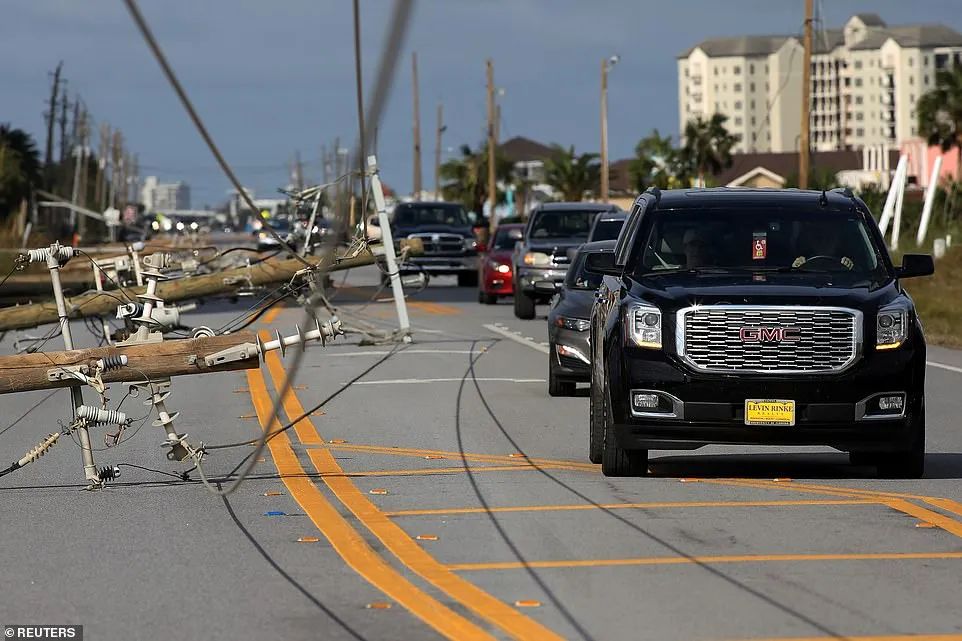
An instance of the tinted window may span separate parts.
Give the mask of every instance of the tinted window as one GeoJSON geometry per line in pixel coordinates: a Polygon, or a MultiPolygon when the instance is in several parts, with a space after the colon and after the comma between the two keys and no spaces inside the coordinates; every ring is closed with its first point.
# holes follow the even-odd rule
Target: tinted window
{"type": "Polygon", "coordinates": [[[462,207],[455,205],[434,205],[426,206],[402,205],[397,207],[394,218],[395,224],[406,226],[432,224],[459,226],[469,226],[470,222],[466,212],[462,207]]]}
{"type": "Polygon", "coordinates": [[[553,211],[539,211],[532,223],[530,237],[534,239],[572,238],[586,240],[592,224],[598,212],[589,210],[575,210],[553,211]]]}
{"type": "Polygon", "coordinates": [[[499,227],[496,233],[493,248],[496,250],[513,250],[517,242],[523,238],[523,230],[519,228],[507,228],[499,227]]]}
{"type": "Polygon", "coordinates": [[[592,242],[597,241],[613,240],[617,239],[625,221],[623,218],[618,220],[602,220],[598,222],[594,229],[591,239],[592,242]]]}
{"type": "MultiPolygon", "coordinates": [[[[601,285],[604,274],[593,270],[589,268],[588,261],[588,256],[597,256],[597,253],[585,253],[583,252],[578,254],[574,263],[569,270],[566,279],[565,286],[570,289],[581,290],[597,290],[601,285]]],[[[608,260],[600,261],[612,266],[614,257],[613,252],[606,252],[608,260]]]]}
{"type": "Polygon", "coordinates": [[[880,255],[872,241],[863,218],[856,213],[754,209],[748,210],[713,210],[655,211],[648,215],[649,223],[639,263],[634,270],[637,275],[687,271],[693,269],[717,271],[765,270],[772,271],[845,274],[860,278],[879,276],[883,269],[880,255]]]}

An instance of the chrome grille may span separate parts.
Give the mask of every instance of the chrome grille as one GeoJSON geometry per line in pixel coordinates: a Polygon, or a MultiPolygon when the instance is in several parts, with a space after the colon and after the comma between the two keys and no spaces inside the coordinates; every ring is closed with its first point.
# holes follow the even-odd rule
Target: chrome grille
{"type": "Polygon", "coordinates": [[[445,254],[461,254],[464,250],[464,240],[460,235],[443,233],[418,233],[409,235],[410,238],[417,238],[421,239],[423,243],[425,256],[445,254]]]}
{"type": "Polygon", "coordinates": [[[825,373],[841,371],[853,363],[858,354],[861,340],[861,313],[855,310],[831,307],[760,306],[723,306],[719,305],[684,309],[678,312],[678,353],[691,367],[704,372],[825,373]],[[743,340],[742,328],[774,330],[789,328],[797,329],[796,339],[779,341],[771,337],[761,340],[743,340]]]}

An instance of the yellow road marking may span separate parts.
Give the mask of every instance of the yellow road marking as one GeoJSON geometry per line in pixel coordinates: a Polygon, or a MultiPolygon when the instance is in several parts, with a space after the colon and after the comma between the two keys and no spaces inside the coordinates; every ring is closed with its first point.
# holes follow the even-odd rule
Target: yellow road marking
{"type": "MultiPolygon", "coordinates": [[[[344,472],[332,476],[359,477],[404,476],[414,476],[444,474],[451,474],[471,472],[506,471],[535,471],[535,467],[524,465],[493,465],[489,466],[479,466],[459,467],[407,469],[395,470],[377,470],[344,472]]],[[[875,501],[866,501],[870,503],[875,501]]]]}
{"type": "MultiPolygon", "coordinates": [[[[436,560],[402,529],[386,516],[347,478],[329,450],[325,448],[314,448],[307,451],[318,472],[332,476],[323,477],[323,481],[335,495],[406,567],[479,616],[519,640],[561,641],[562,637],[462,578],[436,560]]],[[[276,353],[270,351],[265,360],[276,386],[284,375],[282,363],[276,353]]],[[[284,409],[288,416],[300,416],[304,411],[295,395],[290,395],[285,400],[284,409]]],[[[314,429],[313,424],[309,419],[301,419],[314,429]]]]}
{"type": "MultiPolygon", "coordinates": [[[[892,635],[850,636],[843,636],[844,641],[962,641],[962,634],[954,633],[950,634],[926,634],[892,635]]],[[[790,638],[780,637],[754,639],[744,639],[738,641],[839,641],[840,637],[833,636],[831,637],[794,637],[790,638]]]]}
{"type": "Polygon", "coordinates": [[[329,445],[330,449],[364,452],[397,456],[411,456],[422,458],[427,455],[442,456],[449,459],[497,463],[508,463],[523,466],[549,466],[558,469],[595,472],[599,469],[598,465],[573,461],[533,458],[523,459],[515,458],[508,455],[494,455],[425,449],[353,444],[339,444],[335,446],[329,445]]]}
{"type": "Polygon", "coordinates": [[[935,506],[958,515],[962,516],[962,504],[952,500],[948,499],[931,497],[924,500],[928,503],[935,506]]]}
{"type": "Polygon", "coordinates": [[[933,525],[939,527],[956,536],[962,538],[962,523],[956,520],[912,503],[903,499],[891,499],[882,502],[886,505],[898,511],[908,514],[933,525]]]}
{"type": "Polygon", "coordinates": [[[701,556],[687,557],[648,557],[617,559],[539,561],[448,564],[448,568],[455,571],[472,571],[505,570],[532,568],[580,568],[634,566],[711,564],[774,562],[900,560],[962,560],[962,552],[920,552],[920,553],[804,554],[701,556]]]}
{"type": "MultiPolygon", "coordinates": [[[[285,485],[295,500],[329,541],[348,566],[374,586],[409,610],[413,614],[447,638],[454,640],[467,639],[482,641],[493,641],[494,637],[421,590],[405,578],[376,553],[348,523],[307,477],[294,452],[287,434],[283,432],[268,442],[275,465],[285,485]]],[[[267,420],[271,412],[271,402],[261,369],[247,370],[252,399],[263,429],[268,429],[267,420]]],[[[278,429],[281,425],[276,421],[269,429],[278,429]]]]}
{"type": "Polygon", "coordinates": [[[268,310],[261,319],[261,322],[265,324],[271,324],[284,310],[283,306],[278,305],[268,310]]]}
{"type": "MultiPolygon", "coordinates": [[[[698,502],[659,502],[637,503],[549,505],[495,507],[489,508],[449,508],[393,511],[384,513],[391,517],[408,516],[441,515],[511,512],[571,511],[586,510],[700,508],[810,506],[857,505],[878,505],[881,501],[864,499],[852,499],[848,500],[762,501],[698,502]]],[[[479,468],[483,469],[498,469],[496,468],[479,468]]]]}
{"type": "Polygon", "coordinates": [[[440,315],[457,315],[462,313],[460,309],[456,307],[442,304],[423,301],[408,301],[408,307],[431,314],[440,315]]]}

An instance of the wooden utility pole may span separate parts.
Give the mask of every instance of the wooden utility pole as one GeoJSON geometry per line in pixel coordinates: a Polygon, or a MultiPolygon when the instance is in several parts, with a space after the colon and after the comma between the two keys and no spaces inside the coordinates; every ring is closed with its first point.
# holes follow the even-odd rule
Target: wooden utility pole
{"type": "Polygon", "coordinates": [[[422,172],[420,130],[418,78],[417,57],[417,53],[412,51],[412,80],[413,102],[413,152],[414,157],[413,182],[413,194],[415,199],[421,199],[422,183],[422,172]]]}
{"type": "MultiPolygon", "coordinates": [[[[363,92],[361,39],[361,22],[359,4],[359,0],[353,0],[354,55],[355,61],[356,101],[359,140],[358,145],[358,156],[356,160],[358,169],[358,179],[360,190],[362,217],[365,237],[367,237],[366,208],[367,199],[366,180],[366,159],[368,146],[366,137],[363,92]]],[[[340,149],[335,143],[335,157],[340,149]]],[[[339,178],[341,174],[337,172],[334,177],[339,178]]],[[[348,181],[352,186],[353,191],[353,181],[348,181]]]]}
{"type": "Polygon", "coordinates": [[[61,61],[57,66],[53,74],[53,79],[49,104],[48,109],[44,115],[46,119],[47,129],[47,134],[45,150],[45,187],[49,190],[54,187],[51,183],[52,177],[50,173],[53,162],[54,127],[56,122],[57,104],[63,62],[61,61]]]}
{"type": "Polygon", "coordinates": [[[802,62],[803,72],[801,130],[799,146],[799,189],[808,189],[808,184],[810,164],[810,123],[811,101],[811,67],[812,45],[813,15],[813,0],[805,0],[805,14],[803,48],[803,58],[802,62]]]}
{"type": "Polygon", "coordinates": [[[294,175],[295,175],[294,182],[296,189],[299,191],[304,189],[303,171],[303,166],[299,150],[295,150],[294,175]]]}
{"type": "Polygon", "coordinates": [[[436,138],[434,166],[435,200],[441,200],[440,178],[440,174],[442,135],[446,128],[443,123],[443,107],[440,102],[437,107],[437,115],[436,138]]]}
{"type": "Polygon", "coordinates": [[[101,123],[100,128],[100,136],[98,150],[97,179],[94,208],[101,212],[105,209],[106,185],[110,153],[111,132],[108,123],[101,123]]]}
{"type": "Polygon", "coordinates": [[[488,129],[487,143],[488,151],[488,179],[489,223],[489,238],[493,238],[497,225],[497,221],[495,213],[496,198],[495,145],[495,103],[494,72],[492,59],[488,59],[486,63],[487,73],[487,107],[488,129]]]}
{"type": "Polygon", "coordinates": [[[124,355],[128,358],[127,366],[101,373],[103,383],[128,382],[144,382],[145,378],[154,380],[178,376],[256,368],[259,362],[258,355],[252,352],[247,359],[207,366],[205,358],[227,348],[255,342],[256,338],[253,332],[242,331],[226,335],[167,341],[128,346],[95,348],[0,356],[0,394],[76,386],[82,384],[77,379],[66,377],[49,377],[48,372],[64,371],[68,367],[87,366],[92,373],[96,360],[107,357],[124,355]]]}
{"type": "Polygon", "coordinates": [[[609,203],[609,174],[608,151],[607,112],[607,80],[609,59],[605,58],[601,64],[601,93],[600,98],[601,120],[601,130],[600,159],[601,163],[600,174],[600,199],[602,203],[609,203]]]}
{"type": "MultiPolygon", "coordinates": [[[[68,140],[66,132],[67,128],[69,104],[65,86],[61,100],[61,113],[59,121],[60,137],[60,158],[59,162],[63,164],[67,157],[67,152],[68,140]]],[[[66,80],[62,81],[66,86],[66,80]]]]}

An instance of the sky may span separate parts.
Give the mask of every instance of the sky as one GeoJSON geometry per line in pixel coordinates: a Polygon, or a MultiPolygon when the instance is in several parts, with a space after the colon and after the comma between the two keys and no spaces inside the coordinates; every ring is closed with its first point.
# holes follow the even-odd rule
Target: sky
{"type": "MultiPolygon", "coordinates": [[[[803,22],[804,0],[417,0],[384,118],[378,129],[378,158],[383,181],[405,194],[413,184],[411,51],[418,51],[424,187],[433,188],[434,133],[437,103],[445,105],[444,159],[463,143],[478,146],[485,132],[485,59],[493,59],[496,86],[502,89],[502,141],[519,134],[547,144],[575,145],[577,151],[598,151],[600,63],[615,53],[621,60],[609,75],[609,151],[611,160],[631,156],[638,140],[654,129],[678,135],[677,55],[705,38],[765,33],[800,34],[803,22]]],[[[357,132],[351,0],[140,0],[141,9],[215,140],[242,181],[260,197],[270,197],[289,180],[289,162],[300,152],[307,181],[321,181],[321,145],[351,146],[357,132]]],[[[50,73],[62,59],[69,95],[80,94],[96,121],[122,129],[129,149],[139,155],[141,174],[190,183],[193,207],[221,205],[229,187],[148,51],[121,0],[1,0],[0,13],[0,120],[32,132],[41,148],[46,135],[42,112],[50,91],[50,73]]],[[[815,0],[826,27],[838,28],[855,12],[876,12],[889,24],[944,23],[962,32],[961,0],[815,0]]],[[[393,3],[388,0],[361,0],[362,56],[366,88],[370,87],[393,3]]]]}

